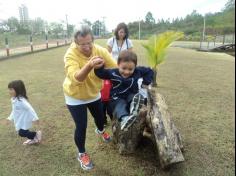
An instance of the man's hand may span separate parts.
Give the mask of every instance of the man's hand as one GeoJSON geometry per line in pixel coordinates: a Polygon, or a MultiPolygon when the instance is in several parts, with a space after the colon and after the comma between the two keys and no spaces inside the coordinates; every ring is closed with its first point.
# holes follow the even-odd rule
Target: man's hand
{"type": "Polygon", "coordinates": [[[151,89],[151,84],[147,85],[142,84],[141,87],[145,89],[151,89]]]}

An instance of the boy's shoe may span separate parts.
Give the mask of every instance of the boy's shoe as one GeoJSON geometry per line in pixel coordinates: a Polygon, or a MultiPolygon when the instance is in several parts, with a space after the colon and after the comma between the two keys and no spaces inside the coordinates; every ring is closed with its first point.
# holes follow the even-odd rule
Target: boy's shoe
{"type": "Polygon", "coordinates": [[[41,142],[42,138],[42,132],[41,131],[37,131],[36,134],[36,139],[39,141],[37,142],[41,142]]]}
{"type": "Polygon", "coordinates": [[[87,153],[79,153],[77,158],[81,165],[81,168],[85,170],[89,170],[93,168],[93,165],[87,153]]]}
{"type": "Polygon", "coordinates": [[[135,122],[136,118],[136,115],[132,114],[131,115],[123,117],[121,121],[121,130],[127,131],[126,130],[135,122]]]}
{"type": "Polygon", "coordinates": [[[96,127],[95,132],[95,133],[101,136],[104,142],[110,142],[111,141],[111,137],[106,131],[105,133],[105,128],[103,131],[99,131],[96,127]]]}
{"type": "Polygon", "coordinates": [[[130,114],[138,115],[139,111],[142,106],[143,104],[144,106],[144,98],[141,94],[137,93],[138,94],[134,95],[132,102],[130,104],[130,114]]]}

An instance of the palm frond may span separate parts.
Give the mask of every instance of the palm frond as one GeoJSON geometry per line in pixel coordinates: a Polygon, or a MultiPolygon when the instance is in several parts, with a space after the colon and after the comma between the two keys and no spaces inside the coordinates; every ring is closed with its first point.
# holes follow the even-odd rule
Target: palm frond
{"type": "Polygon", "coordinates": [[[163,62],[165,62],[164,61],[166,57],[166,52],[167,48],[171,45],[172,42],[184,36],[184,35],[182,32],[168,31],[155,36],[157,35],[155,35],[151,37],[150,38],[146,44],[142,44],[142,46],[146,49],[148,58],[149,65],[153,68],[156,68],[157,70],[157,66],[163,62]]]}

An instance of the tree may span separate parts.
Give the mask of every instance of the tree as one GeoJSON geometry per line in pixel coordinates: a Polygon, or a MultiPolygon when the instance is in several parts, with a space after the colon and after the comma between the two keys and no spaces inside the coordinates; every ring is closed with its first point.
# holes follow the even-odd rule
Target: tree
{"type": "Polygon", "coordinates": [[[8,26],[10,32],[16,32],[19,28],[19,23],[18,19],[14,17],[10,17],[7,21],[6,25],[8,26]]]}
{"type": "Polygon", "coordinates": [[[96,36],[100,36],[101,34],[102,28],[103,30],[103,26],[104,24],[100,21],[98,20],[94,22],[92,26],[92,30],[94,35],[96,36]]]}
{"type": "Polygon", "coordinates": [[[145,22],[149,24],[155,24],[155,19],[153,17],[151,12],[148,12],[145,17],[145,22]]]}
{"type": "Polygon", "coordinates": [[[147,52],[149,65],[150,65],[154,72],[154,77],[153,86],[156,87],[157,87],[157,81],[156,79],[158,66],[165,60],[166,56],[167,49],[173,41],[177,40],[183,37],[184,36],[183,32],[167,31],[156,36],[156,35],[153,36],[149,39],[147,44],[142,44],[142,45],[146,50],[147,52]]]}
{"type": "Polygon", "coordinates": [[[49,28],[49,32],[54,35],[58,37],[59,36],[65,34],[65,32],[63,28],[63,24],[54,22],[52,23],[50,23],[49,28]]]}
{"type": "Polygon", "coordinates": [[[225,6],[223,10],[225,11],[235,9],[235,1],[233,0],[228,0],[228,1],[225,5],[225,6]]]}
{"type": "Polygon", "coordinates": [[[88,21],[90,20],[84,19],[83,19],[81,23],[83,25],[88,25],[90,28],[92,26],[92,22],[88,21]]]}
{"type": "Polygon", "coordinates": [[[72,34],[74,33],[74,30],[75,26],[70,24],[68,24],[68,31],[69,37],[73,35],[72,34]]]}
{"type": "Polygon", "coordinates": [[[44,33],[45,29],[45,24],[46,22],[42,19],[38,17],[38,19],[37,17],[34,21],[33,19],[30,23],[32,24],[30,24],[31,28],[32,34],[39,34],[44,33]]]}

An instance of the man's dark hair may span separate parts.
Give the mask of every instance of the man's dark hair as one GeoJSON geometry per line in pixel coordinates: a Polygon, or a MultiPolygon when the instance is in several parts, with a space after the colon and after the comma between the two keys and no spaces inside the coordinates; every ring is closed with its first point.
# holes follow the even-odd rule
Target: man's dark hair
{"type": "Polygon", "coordinates": [[[15,81],[11,81],[8,85],[8,88],[10,88],[14,89],[16,93],[16,97],[19,99],[20,96],[25,98],[28,99],[26,92],[25,86],[22,80],[13,80],[15,81]]]}
{"type": "Polygon", "coordinates": [[[78,37],[84,37],[88,35],[91,35],[93,41],[94,39],[93,34],[90,27],[86,25],[82,25],[79,29],[74,35],[74,40],[76,44],[78,42],[76,42],[78,37]]]}
{"type": "Polygon", "coordinates": [[[119,39],[118,33],[120,29],[124,29],[125,33],[125,35],[124,39],[127,39],[129,37],[129,33],[127,25],[125,23],[121,23],[119,24],[118,24],[116,28],[114,33],[117,40],[119,39]]]}
{"type": "Polygon", "coordinates": [[[121,51],[118,58],[117,63],[119,64],[121,62],[133,62],[135,65],[136,67],[137,63],[137,56],[134,52],[126,50],[122,51],[121,51]]]}

